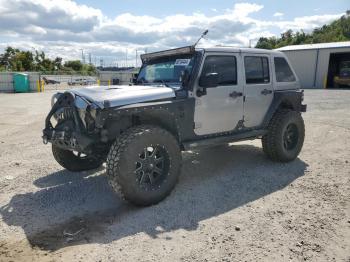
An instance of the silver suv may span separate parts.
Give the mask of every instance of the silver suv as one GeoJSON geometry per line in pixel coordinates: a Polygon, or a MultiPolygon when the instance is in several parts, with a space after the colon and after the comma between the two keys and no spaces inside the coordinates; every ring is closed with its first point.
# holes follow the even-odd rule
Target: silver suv
{"type": "Polygon", "coordinates": [[[251,139],[261,139],[263,150],[271,160],[284,162],[293,161],[298,155],[304,142],[304,123],[300,112],[306,112],[306,105],[302,105],[303,97],[297,77],[283,53],[275,51],[226,47],[218,47],[202,49],[191,46],[141,55],[143,64],[133,85],[123,86],[88,87],[56,94],[53,98],[53,106],[46,119],[43,135],[44,143],[51,142],[54,159],[67,170],[78,171],[93,169],[107,162],[107,175],[112,188],[125,199],[137,205],[145,206],[154,204],[165,198],[175,186],[181,169],[181,151],[195,148],[251,139]]]}

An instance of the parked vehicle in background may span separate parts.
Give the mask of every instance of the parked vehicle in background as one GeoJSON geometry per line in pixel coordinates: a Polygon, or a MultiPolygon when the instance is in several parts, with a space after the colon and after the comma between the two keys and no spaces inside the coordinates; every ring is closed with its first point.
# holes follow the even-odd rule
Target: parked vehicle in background
{"type": "Polygon", "coordinates": [[[44,143],[51,142],[54,157],[59,164],[71,171],[79,171],[97,168],[107,161],[107,175],[111,186],[121,197],[137,205],[147,206],[157,203],[170,194],[178,179],[181,168],[181,151],[189,150],[203,146],[209,146],[244,140],[261,139],[264,153],[273,161],[286,162],[293,161],[298,155],[303,145],[305,129],[301,112],[306,112],[306,105],[302,105],[303,97],[298,80],[285,55],[277,51],[247,48],[218,47],[201,49],[191,46],[141,55],[143,64],[133,86],[103,86],[77,89],[57,94],[53,97],[53,106],[46,119],[43,135],[44,143]]]}
{"type": "Polygon", "coordinates": [[[43,77],[43,79],[46,85],[49,84],[60,84],[60,82],[52,79],[48,79],[47,77],[43,77]]]}
{"type": "Polygon", "coordinates": [[[73,79],[69,81],[68,80],[68,85],[91,85],[96,84],[96,80],[92,78],[76,78],[74,79],[73,79]]]}
{"type": "Polygon", "coordinates": [[[350,87],[350,61],[344,61],[340,63],[339,68],[339,73],[338,75],[334,77],[334,88],[345,87],[345,86],[350,87]]]}

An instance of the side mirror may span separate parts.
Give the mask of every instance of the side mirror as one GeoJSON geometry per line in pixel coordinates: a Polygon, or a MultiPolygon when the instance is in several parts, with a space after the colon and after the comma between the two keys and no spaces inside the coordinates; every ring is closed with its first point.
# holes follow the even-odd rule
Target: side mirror
{"type": "Polygon", "coordinates": [[[207,73],[207,74],[200,77],[199,82],[199,86],[206,88],[210,88],[217,87],[219,82],[219,74],[215,72],[211,73],[207,73]]]}
{"type": "Polygon", "coordinates": [[[190,74],[188,70],[184,70],[181,72],[180,81],[183,87],[186,87],[187,86],[190,79],[190,74]]]}

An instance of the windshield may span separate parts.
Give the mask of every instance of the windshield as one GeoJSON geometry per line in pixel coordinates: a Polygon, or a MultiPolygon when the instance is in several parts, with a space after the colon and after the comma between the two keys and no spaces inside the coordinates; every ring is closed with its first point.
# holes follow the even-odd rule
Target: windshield
{"type": "Polygon", "coordinates": [[[180,55],[182,56],[177,56],[162,58],[148,62],[148,63],[144,64],[140,71],[138,76],[137,83],[164,83],[162,84],[168,83],[181,84],[181,79],[180,79],[182,72],[186,70],[191,73],[193,67],[194,61],[194,55],[180,55]]]}

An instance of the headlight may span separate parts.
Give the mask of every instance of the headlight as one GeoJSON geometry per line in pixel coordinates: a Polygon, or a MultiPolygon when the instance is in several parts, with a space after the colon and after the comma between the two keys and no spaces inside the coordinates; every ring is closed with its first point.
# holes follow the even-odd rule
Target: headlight
{"type": "Polygon", "coordinates": [[[84,99],[79,96],[76,96],[74,102],[75,105],[77,109],[82,110],[86,110],[87,106],[88,106],[88,102],[84,99]]]}
{"type": "Polygon", "coordinates": [[[85,127],[86,127],[85,117],[86,113],[86,110],[88,106],[88,102],[84,99],[79,96],[75,96],[74,104],[77,109],[79,116],[85,127]]]}
{"type": "Polygon", "coordinates": [[[61,93],[57,93],[53,95],[51,99],[51,107],[53,107],[53,105],[57,102],[58,98],[63,94],[61,93]]]}

